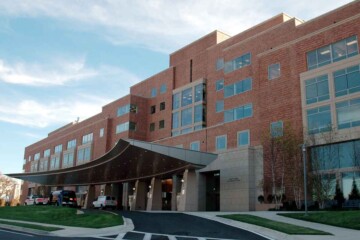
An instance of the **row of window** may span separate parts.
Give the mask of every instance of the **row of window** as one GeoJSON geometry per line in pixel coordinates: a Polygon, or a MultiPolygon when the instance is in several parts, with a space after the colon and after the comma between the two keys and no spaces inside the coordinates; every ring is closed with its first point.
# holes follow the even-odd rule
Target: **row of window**
{"type": "Polygon", "coordinates": [[[227,98],[235,95],[240,94],[244,92],[249,91],[252,89],[252,79],[250,78],[246,78],[248,79],[241,80],[232,84],[224,86],[224,98],[227,98]]]}
{"type": "MultiPolygon", "coordinates": [[[[159,129],[161,129],[165,128],[165,120],[160,120],[158,125],[159,127],[159,129]]],[[[155,130],[155,123],[150,123],[149,129],[150,131],[151,132],[155,130]]]]}
{"type": "MultiPolygon", "coordinates": [[[[33,172],[42,171],[55,170],[60,168],[60,162],[61,160],[60,155],[55,155],[50,158],[50,162],[48,159],[44,159],[39,161],[35,161],[31,163],[30,171],[33,172]]],[[[90,161],[91,157],[91,146],[87,146],[89,147],[82,148],[78,150],[77,155],[77,165],[83,164],[90,161]]],[[[74,152],[63,153],[62,168],[74,167],[74,152]]]]}
{"type": "Polygon", "coordinates": [[[136,123],[134,122],[127,122],[119,124],[116,127],[116,134],[130,130],[133,131],[137,130],[136,129],[136,123]]]}
{"type": "MultiPolygon", "coordinates": [[[[160,92],[161,94],[166,92],[167,88],[166,84],[162,84],[160,87],[160,92]]],[[[157,88],[152,88],[151,91],[151,97],[156,97],[157,95],[157,88]]]]}
{"type": "Polygon", "coordinates": [[[226,62],[225,61],[224,68],[224,73],[229,73],[238,69],[242,68],[251,64],[251,54],[249,53],[247,53],[230,61],[226,62]]]}
{"type": "Polygon", "coordinates": [[[224,111],[224,122],[229,122],[246,118],[251,117],[253,113],[252,104],[250,103],[236,108],[224,111]]]}
{"type": "Polygon", "coordinates": [[[358,44],[356,35],[342,40],[322,47],[314,50],[307,53],[307,62],[308,70],[314,69],[331,63],[339,61],[358,54],[358,44]]]}
{"type": "MultiPolygon", "coordinates": [[[[241,131],[237,133],[237,146],[240,147],[248,146],[250,143],[250,130],[244,130],[246,131],[241,131]]],[[[223,151],[227,149],[227,135],[216,136],[216,151],[223,151]]]]}
{"type": "MultiPolygon", "coordinates": [[[[360,92],[360,65],[353,66],[338,70],[333,73],[334,85],[335,97],[338,97],[358,92],[360,92]]],[[[310,104],[323,101],[330,99],[328,78],[328,74],[325,74],[305,81],[306,104],[310,104]]]]}
{"type": "Polygon", "coordinates": [[[205,86],[202,82],[201,84],[199,84],[194,87],[188,88],[180,92],[174,94],[173,97],[173,110],[175,110],[181,107],[184,107],[188,105],[202,101],[205,99],[205,86]]]}
{"type": "MultiPolygon", "coordinates": [[[[336,109],[337,127],[339,129],[349,128],[353,127],[360,126],[360,97],[355,99],[339,102],[335,104],[336,109]]],[[[318,107],[307,110],[308,133],[313,134],[328,131],[332,129],[333,122],[331,118],[331,108],[329,104],[324,106],[318,107]]]]}
{"type": "MultiPolygon", "coordinates": [[[[150,114],[152,114],[156,113],[156,105],[154,105],[150,107],[150,114]]],[[[165,102],[161,102],[159,108],[160,108],[160,112],[161,111],[165,110],[165,102]]]]}
{"type": "Polygon", "coordinates": [[[126,114],[130,112],[135,113],[137,113],[137,106],[134,104],[126,104],[126,105],[119,107],[117,111],[117,115],[118,117],[126,114]]]}

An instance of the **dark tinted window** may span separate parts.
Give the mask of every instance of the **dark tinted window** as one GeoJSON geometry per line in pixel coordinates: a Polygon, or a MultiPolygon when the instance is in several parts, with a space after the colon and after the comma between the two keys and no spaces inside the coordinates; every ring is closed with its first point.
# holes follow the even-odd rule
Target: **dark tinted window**
{"type": "Polygon", "coordinates": [[[106,196],[106,200],[111,200],[111,197],[110,196],[106,196]]]}

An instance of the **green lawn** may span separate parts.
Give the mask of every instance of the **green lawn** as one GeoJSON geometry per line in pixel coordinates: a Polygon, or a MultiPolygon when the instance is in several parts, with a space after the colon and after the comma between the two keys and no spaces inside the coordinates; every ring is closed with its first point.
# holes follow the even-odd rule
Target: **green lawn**
{"type": "Polygon", "coordinates": [[[304,213],[289,213],[279,214],[279,215],[298,219],[313,222],[321,223],[334,226],[353,229],[358,230],[360,230],[360,211],[359,211],[353,210],[355,211],[340,211],[318,212],[313,212],[309,213],[307,217],[304,216],[304,213]]]}
{"type": "Polygon", "coordinates": [[[288,234],[293,235],[330,235],[332,234],[326,232],[313,229],[299,226],[281,222],[271,220],[251,215],[243,214],[234,214],[230,215],[219,215],[219,217],[230,219],[247,223],[260,226],[271,229],[288,234]]]}
{"type": "Polygon", "coordinates": [[[23,223],[13,222],[4,221],[0,220],[0,224],[4,224],[9,225],[21,227],[34,229],[46,231],[55,231],[60,230],[63,228],[51,227],[43,226],[39,225],[23,223]]]}
{"type": "Polygon", "coordinates": [[[76,209],[72,208],[65,207],[45,206],[19,206],[15,207],[0,207],[0,218],[5,219],[19,220],[60,225],[77,227],[98,228],[109,227],[123,224],[122,216],[104,212],[100,211],[96,211],[77,215],[76,213],[76,209]]]}

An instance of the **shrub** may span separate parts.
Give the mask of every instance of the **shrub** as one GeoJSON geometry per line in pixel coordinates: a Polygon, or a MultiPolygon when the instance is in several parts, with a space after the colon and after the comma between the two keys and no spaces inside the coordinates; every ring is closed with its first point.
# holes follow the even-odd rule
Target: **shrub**
{"type": "Polygon", "coordinates": [[[258,198],[257,198],[260,203],[260,204],[264,203],[265,200],[263,195],[259,195],[258,198]]]}

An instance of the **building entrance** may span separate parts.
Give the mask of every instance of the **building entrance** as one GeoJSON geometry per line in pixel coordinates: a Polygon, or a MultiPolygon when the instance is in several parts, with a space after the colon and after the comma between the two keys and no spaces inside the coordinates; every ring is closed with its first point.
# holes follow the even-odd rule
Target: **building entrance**
{"type": "Polygon", "coordinates": [[[206,211],[220,211],[220,171],[213,171],[215,172],[210,172],[206,173],[206,211]]]}
{"type": "Polygon", "coordinates": [[[162,210],[171,210],[172,191],[172,187],[173,183],[172,179],[166,179],[162,180],[162,210]]]}

